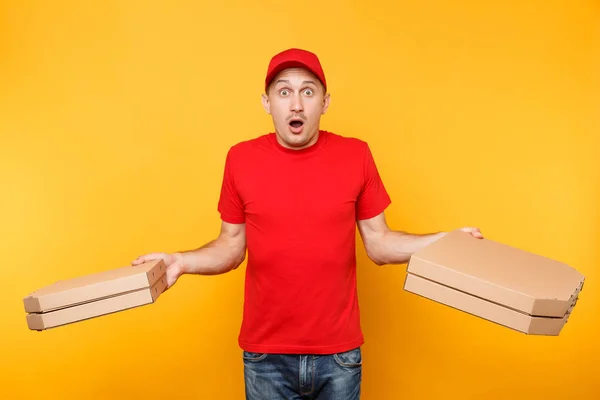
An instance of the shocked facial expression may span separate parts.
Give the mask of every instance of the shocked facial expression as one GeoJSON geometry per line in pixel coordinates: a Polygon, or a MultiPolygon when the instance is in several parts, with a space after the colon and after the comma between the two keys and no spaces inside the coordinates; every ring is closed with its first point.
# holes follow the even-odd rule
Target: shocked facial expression
{"type": "Polygon", "coordinates": [[[276,76],[271,83],[266,94],[262,98],[264,108],[272,117],[278,141],[282,146],[291,149],[302,149],[313,145],[317,140],[320,127],[320,118],[328,108],[330,96],[325,93],[323,85],[311,72],[300,68],[291,68],[283,71],[276,76]]]}

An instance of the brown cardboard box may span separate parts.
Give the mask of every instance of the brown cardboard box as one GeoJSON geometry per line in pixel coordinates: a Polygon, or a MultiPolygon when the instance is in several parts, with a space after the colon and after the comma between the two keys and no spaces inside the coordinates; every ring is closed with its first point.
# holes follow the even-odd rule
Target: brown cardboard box
{"type": "Polygon", "coordinates": [[[585,280],[584,276],[573,268],[563,263],[488,239],[478,239],[465,232],[453,231],[436,242],[413,254],[408,264],[404,290],[527,334],[548,335],[559,335],[574,308],[585,280]]]}
{"type": "Polygon", "coordinates": [[[53,283],[32,293],[23,299],[25,311],[29,313],[26,318],[28,327],[33,330],[41,330],[59,326],[155,302],[166,287],[166,266],[162,260],[155,260],[140,265],[123,267],[53,283]]]}

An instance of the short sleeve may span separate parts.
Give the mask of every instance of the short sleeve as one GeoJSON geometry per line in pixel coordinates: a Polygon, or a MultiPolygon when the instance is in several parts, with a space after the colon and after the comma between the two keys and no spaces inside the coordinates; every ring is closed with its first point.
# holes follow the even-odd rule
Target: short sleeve
{"type": "Polygon", "coordinates": [[[235,184],[234,166],[234,162],[231,149],[227,154],[222,183],[218,205],[218,211],[220,214],[223,221],[234,224],[240,224],[245,222],[245,215],[243,203],[235,184]]]}
{"type": "Polygon", "coordinates": [[[391,203],[391,199],[385,188],[384,184],[380,176],[372,154],[368,145],[365,145],[365,151],[363,163],[363,174],[364,172],[363,186],[356,203],[356,218],[359,220],[372,218],[378,215],[386,209],[391,203]]]}

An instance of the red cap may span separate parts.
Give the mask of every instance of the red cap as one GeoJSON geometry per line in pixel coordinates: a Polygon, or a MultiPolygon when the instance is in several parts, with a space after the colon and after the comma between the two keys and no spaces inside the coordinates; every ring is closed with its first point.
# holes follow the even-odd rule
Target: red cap
{"type": "Polygon", "coordinates": [[[267,75],[265,81],[265,91],[272,80],[278,73],[287,68],[298,67],[305,68],[317,76],[324,86],[325,90],[327,89],[326,81],[324,73],[318,57],[314,53],[301,49],[293,48],[281,52],[277,54],[272,58],[268,67],[267,75]]]}

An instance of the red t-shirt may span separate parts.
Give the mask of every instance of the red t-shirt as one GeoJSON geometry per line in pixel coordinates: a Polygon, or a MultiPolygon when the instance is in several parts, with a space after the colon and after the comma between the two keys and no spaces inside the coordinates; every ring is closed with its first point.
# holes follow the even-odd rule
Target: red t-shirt
{"type": "Polygon", "coordinates": [[[223,221],[236,224],[245,223],[248,254],[246,272],[243,318],[239,339],[240,347],[249,352],[311,354],[330,354],[349,350],[364,344],[360,321],[356,276],[356,220],[372,218],[381,213],[391,202],[382,182],[367,143],[358,139],[345,137],[321,130],[318,140],[314,145],[302,150],[292,150],[279,145],[273,132],[232,146],[227,155],[223,183],[218,206],[223,221]]]}

